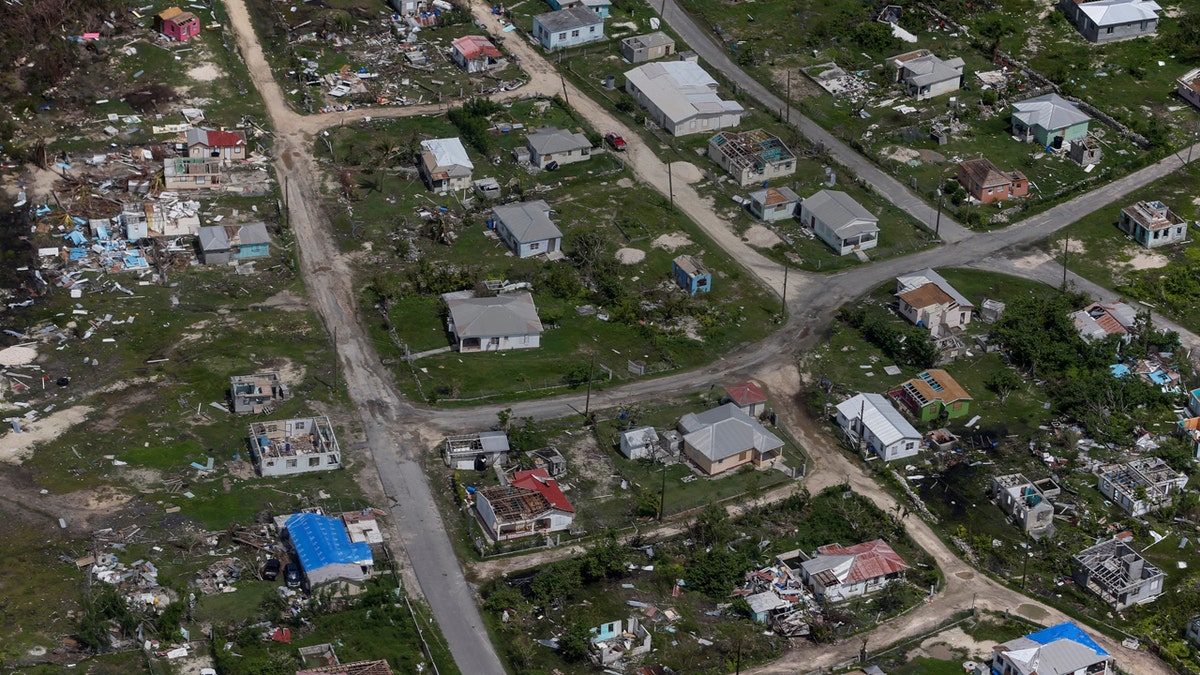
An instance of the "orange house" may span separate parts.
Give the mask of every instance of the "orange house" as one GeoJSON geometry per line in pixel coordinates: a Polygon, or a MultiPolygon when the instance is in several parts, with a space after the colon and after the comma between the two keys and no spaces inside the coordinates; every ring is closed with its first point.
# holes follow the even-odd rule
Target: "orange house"
{"type": "Polygon", "coordinates": [[[1022,173],[1015,171],[1007,173],[1000,171],[989,159],[981,158],[960,162],[958,173],[958,180],[972,197],[985,204],[1026,196],[1029,191],[1029,181],[1022,173]]]}

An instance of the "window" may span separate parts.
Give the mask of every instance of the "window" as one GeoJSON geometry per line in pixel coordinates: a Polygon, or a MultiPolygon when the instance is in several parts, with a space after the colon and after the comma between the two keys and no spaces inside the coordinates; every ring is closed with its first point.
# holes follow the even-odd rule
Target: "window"
{"type": "Polygon", "coordinates": [[[286,462],[286,466],[289,468],[293,468],[297,467],[297,460],[295,459],[288,459],[286,462]]]}
{"type": "Polygon", "coordinates": [[[564,33],[559,33],[558,38],[560,40],[565,40],[567,36],[567,33],[563,32],[564,33]]]}
{"type": "Polygon", "coordinates": [[[334,465],[338,464],[338,457],[335,455],[329,455],[327,460],[327,464],[334,465]]]}
{"type": "Polygon", "coordinates": [[[310,457],[308,463],[308,467],[320,467],[320,457],[310,457]]]}
{"type": "Polygon", "coordinates": [[[541,242],[535,242],[530,244],[530,250],[539,250],[541,247],[541,242]]]}
{"type": "Polygon", "coordinates": [[[1106,34],[1113,34],[1114,30],[1114,28],[1110,26],[1106,28],[1106,34]]]}
{"type": "Polygon", "coordinates": [[[596,32],[596,28],[595,26],[591,26],[589,29],[589,33],[595,34],[594,33],[596,32]]]}
{"type": "Polygon", "coordinates": [[[578,30],[573,30],[571,33],[571,37],[575,38],[580,36],[580,31],[578,30]]]}

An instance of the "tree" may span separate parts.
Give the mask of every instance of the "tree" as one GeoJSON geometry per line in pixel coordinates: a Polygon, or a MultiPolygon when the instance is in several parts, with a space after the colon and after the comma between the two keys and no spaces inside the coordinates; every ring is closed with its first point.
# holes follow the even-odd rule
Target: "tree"
{"type": "Polygon", "coordinates": [[[572,662],[582,662],[587,658],[591,635],[588,628],[575,621],[558,639],[558,653],[566,660],[572,662]]]}
{"type": "Polygon", "coordinates": [[[733,527],[724,508],[717,504],[709,502],[698,515],[692,529],[692,537],[699,546],[706,547],[710,546],[715,547],[725,545],[733,536],[733,527]]]}
{"type": "Polygon", "coordinates": [[[686,569],[685,579],[688,587],[715,599],[721,599],[727,597],[734,585],[751,566],[750,560],[721,547],[693,556],[686,569]]]}
{"type": "Polygon", "coordinates": [[[994,373],[986,383],[987,388],[996,394],[1002,406],[1004,405],[1009,394],[1021,386],[1022,381],[1019,375],[1011,369],[1005,368],[994,373]]]}
{"type": "Polygon", "coordinates": [[[568,560],[555,563],[544,569],[530,584],[530,590],[535,601],[542,606],[560,602],[582,586],[581,566],[578,560],[568,560]]]}
{"type": "Polygon", "coordinates": [[[855,26],[852,33],[854,41],[865,50],[878,53],[889,52],[896,50],[899,43],[892,33],[891,25],[873,21],[864,21],[855,26]]]}

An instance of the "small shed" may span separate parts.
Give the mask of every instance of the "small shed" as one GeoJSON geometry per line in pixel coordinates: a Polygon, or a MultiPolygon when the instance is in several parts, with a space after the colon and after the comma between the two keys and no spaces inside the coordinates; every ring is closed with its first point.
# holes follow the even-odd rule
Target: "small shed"
{"type": "Polygon", "coordinates": [[[643,426],[630,429],[621,433],[619,440],[620,452],[629,459],[649,458],[653,456],[658,439],[657,433],[653,427],[643,426]]]}
{"type": "Polygon", "coordinates": [[[753,192],[749,196],[749,209],[757,218],[769,222],[773,222],[793,217],[800,199],[794,191],[786,187],[779,188],[768,188],[753,192]]]}
{"type": "Polygon", "coordinates": [[[725,387],[726,393],[730,401],[750,417],[758,417],[765,409],[768,399],[764,391],[752,380],[725,387]]]}
{"type": "Polygon", "coordinates": [[[984,322],[989,323],[994,323],[999,320],[1005,309],[1006,304],[994,299],[984,299],[980,307],[981,317],[984,322]]]}
{"type": "Polygon", "coordinates": [[[673,260],[672,275],[676,283],[684,290],[693,296],[700,292],[709,292],[711,288],[711,273],[699,262],[689,255],[680,255],[673,260]]]}

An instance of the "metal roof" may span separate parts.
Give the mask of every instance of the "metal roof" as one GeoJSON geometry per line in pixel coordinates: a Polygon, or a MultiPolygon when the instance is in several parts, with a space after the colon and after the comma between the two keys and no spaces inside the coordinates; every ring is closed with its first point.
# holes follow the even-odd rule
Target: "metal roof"
{"type": "Polygon", "coordinates": [[[473,164],[470,160],[466,150],[459,138],[446,138],[444,139],[433,139],[421,141],[423,160],[430,171],[440,170],[452,175],[469,175],[473,169],[473,164]]]}
{"type": "Polygon", "coordinates": [[[839,413],[848,419],[859,419],[861,414],[863,425],[885,445],[907,438],[920,439],[921,435],[895,407],[882,395],[874,393],[861,393],[836,406],[839,413]]]}
{"type": "Polygon", "coordinates": [[[496,58],[502,58],[501,53],[485,36],[469,35],[455,39],[452,43],[452,48],[462,54],[465,59],[472,60],[486,56],[496,58]]]}
{"type": "Polygon", "coordinates": [[[949,296],[961,307],[975,307],[967,298],[960,293],[943,277],[931,268],[924,269],[897,277],[898,288],[897,295],[903,294],[929,284],[934,284],[942,291],[949,296]]]}
{"type": "Polygon", "coordinates": [[[625,72],[626,79],[673,123],[677,124],[697,116],[727,113],[741,113],[745,110],[738,102],[721,99],[715,92],[718,83],[697,63],[690,61],[669,61],[646,64],[625,72]]]}
{"type": "Polygon", "coordinates": [[[1086,15],[1099,27],[1104,27],[1156,20],[1162,8],[1152,0],[1097,0],[1090,2],[1083,2],[1079,6],[1082,12],[1086,15]]]}
{"type": "Polygon", "coordinates": [[[569,8],[540,14],[534,17],[534,21],[540,24],[547,30],[551,32],[559,32],[581,28],[598,24],[602,25],[604,21],[595,11],[583,6],[577,6],[569,8]]]}
{"type": "Polygon", "coordinates": [[[1066,128],[1079,123],[1089,122],[1091,118],[1079,110],[1077,105],[1066,100],[1054,93],[1044,95],[1014,103],[1012,115],[1028,127],[1040,127],[1048,131],[1055,131],[1066,128]]]}
{"type": "Polygon", "coordinates": [[[516,241],[522,244],[563,237],[562,231],[549,219],[550,206],[543,199],[530,202],[521,202],[493,207],[493,217],[500,222],[516,241]]]}
{"type": "Polygon", "coordinates": [[[680,421],[686,443],[712,461],[717,462],[750,449],[767,452],[781,448],[785,443],[731,403],[699,413],[688,413],[680,421]]]}
{"type": "Polygon", "coordinates": [[[527,142],[532,152],[541,155],[550,155],[582,149],[589,149],[593,146],[583,133],[573,133],[553,127],[542,127],[527,135],[527,142]]]}
{"type": "Polygon", "coordinates": [[[663,32],[659,31],[651,33],[624,38],[621,42],[636,48],[652,48],[661,46],[672,45],[676,42],[663,32]]]}
{"type": "Polygon", "coordinates": [[[748,196],[752,201],[769,206],[784,203],[794,203],[799,201],[799,197],[794,191],[787,187],[781,187],[777,188],[769,188],[753,192],[748,196]]]}
{"type": "Polygon", "coordinates": [[[809,212],[844,239],[863,232],[878,231],[878,218],[844,192],[833,190],[822,190],[803,200],[802,207],[809,212]]]}
{"type": "Polygon", "coordinates": [[[509,336],[541,334],[543,328],[538,316],[531,294],[527,293],[483,298],[453,299],[448,301],[449,310],[455,333],[459,338],[509,336]]]}

